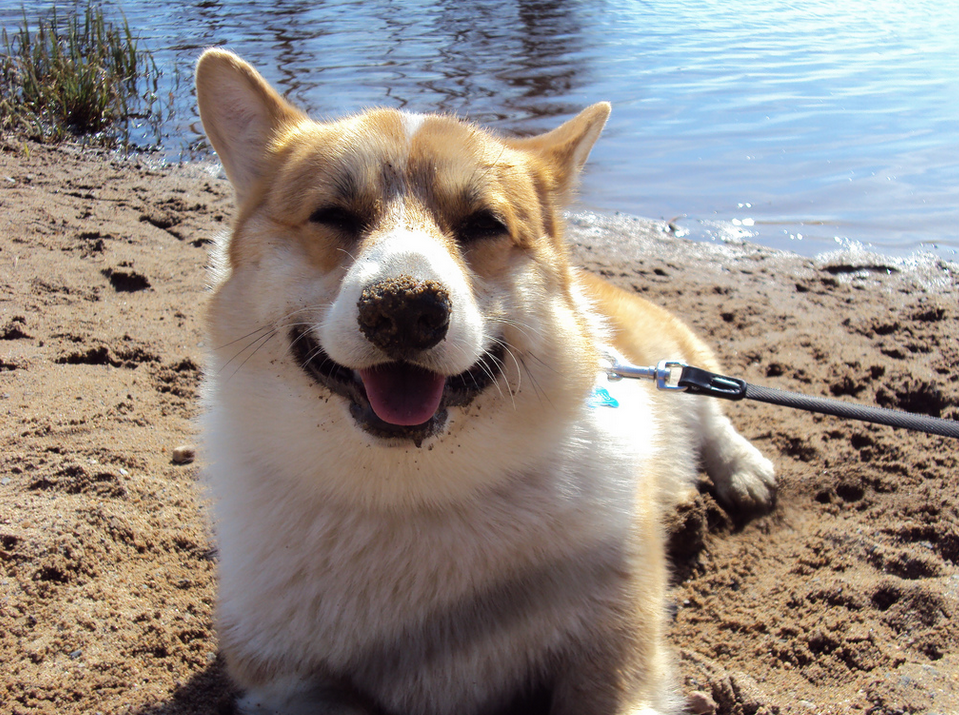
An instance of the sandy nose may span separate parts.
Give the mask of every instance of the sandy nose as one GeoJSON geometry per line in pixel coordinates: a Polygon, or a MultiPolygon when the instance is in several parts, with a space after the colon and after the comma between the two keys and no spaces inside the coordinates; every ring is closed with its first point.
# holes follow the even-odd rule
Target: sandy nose
{"type": "Polygon", "coordinates": [[[448,291],[440,282],[431,279],[418,280],[408,275],[400,275],[371,284],[364,289],[358,302],[358,324],[364,335],[369,341],[395,359],[401,359],[408,354],[432,348],[445,338],[449,327],[451,304],[448,291]]]}

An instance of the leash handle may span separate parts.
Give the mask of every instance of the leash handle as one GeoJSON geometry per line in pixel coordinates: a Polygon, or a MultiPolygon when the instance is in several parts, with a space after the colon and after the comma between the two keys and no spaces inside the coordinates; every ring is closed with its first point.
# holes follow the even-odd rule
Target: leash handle
{"type": "Polygon", "coordinates": [[[743,380],[713,373],[700,368],[692,367],[681,361],[660,361],[656,367],[639,368],[615,359],[607,372],[610,379],[619,379],[624,377],[656,379],[658,388],[736,401],[747,399],[823,414],[959,439],[959,421],[950,420],[891,409],[850,403],[829,398],[817,397],[747,383],[743,380]]]}

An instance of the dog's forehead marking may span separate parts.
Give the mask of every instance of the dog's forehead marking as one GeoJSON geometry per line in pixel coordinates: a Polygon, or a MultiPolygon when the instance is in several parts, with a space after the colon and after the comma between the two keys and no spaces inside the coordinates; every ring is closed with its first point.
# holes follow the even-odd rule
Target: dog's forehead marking
{"type": "Polygon", "coordinates": [[[407,139],[409,142],[422,126],[428,117],[428,115],[418,113],[400,112],[401,122],[407,139]]]}

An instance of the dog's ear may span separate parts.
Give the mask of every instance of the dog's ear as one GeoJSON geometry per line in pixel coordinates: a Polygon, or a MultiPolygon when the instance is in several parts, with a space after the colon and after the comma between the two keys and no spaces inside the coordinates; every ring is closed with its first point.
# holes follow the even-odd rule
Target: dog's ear
{"type": "Polygon", "coordinates": [[[611,111],[609,102],[600,102],[586,108],[575,117],[553,130],[541,135],[515,141],[514,146],[540,155],[550,168],[556,190],[565,198],[570,194],[595,142],[599,138],[611,111]]]}
{"type": "Polygon", "coordinates": [[[196,66],[196,86],[198,107],[204,130],[220,159],[226,173],[236,192],[238,203],[242,204],[264,170],[269,146],[274,137],[285,128],[303,121],[307,118],[275,92],[255,69],[231,52],[214,48],[203,53],[196,66]]]}

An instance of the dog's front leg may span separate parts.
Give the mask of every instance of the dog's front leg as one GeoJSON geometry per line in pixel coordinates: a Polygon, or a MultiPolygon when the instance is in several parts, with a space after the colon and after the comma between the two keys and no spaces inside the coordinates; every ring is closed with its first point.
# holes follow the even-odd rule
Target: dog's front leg
{"type": "Polygon", "coordinates": [[[560,668],[555,674],[550,715],[674,715],[683,711],[683,702],[677,691],[671,657],[665,643],[657,599],[636,603],[635,609],[626,616],[621,612],[607,619],[597,619],[592,630],[592,644],[581,643],[567,651],[560,668]]]}
{"type": "Polygon", "coordinates": [[[588,665],[578,673],[578,677],[561,679],[554,690],[550,715],[674,715],[682,711],[678,699],[672,693],[671,687],[665,678],[654,678],[652,682],[639,683],[633,682],[622,682],[622,672],[597,672],[588,665]]]}

